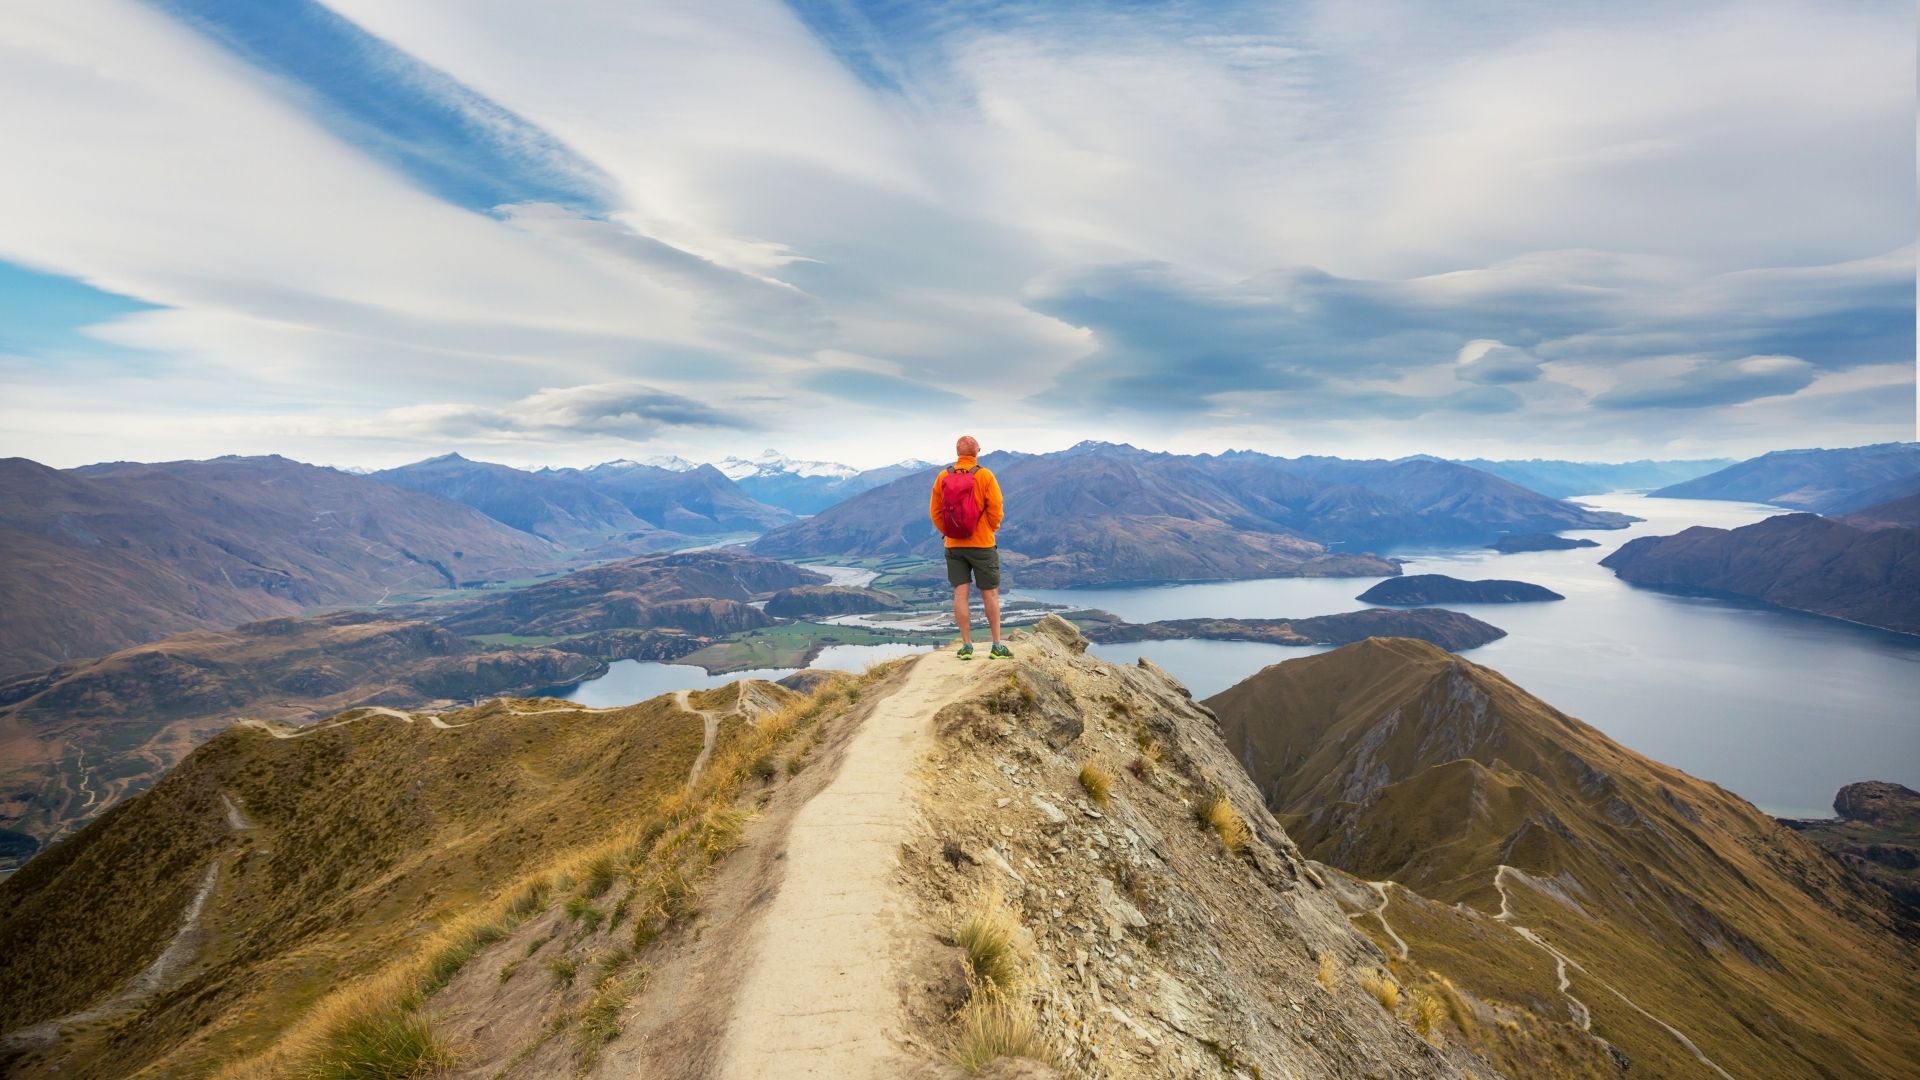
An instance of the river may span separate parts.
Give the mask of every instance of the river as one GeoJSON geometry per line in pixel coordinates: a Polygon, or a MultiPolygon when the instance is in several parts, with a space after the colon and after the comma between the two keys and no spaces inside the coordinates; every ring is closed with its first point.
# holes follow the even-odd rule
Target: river
{"type": "MultiPolygon", "coordinates": [[[[1593,538],[1601,547],[1507,555],[1486,551],[1397,551],[1407,574],[1440,573],[1466,579],[1509,578],[1542,585],[1568,597],[1561,602],[1449,606],[1508,630],[1508,637],[1464,654],[1641,753],[1727,787],[1774,815],[1830,817],[1833,794],[1845,783],[1876,778],[1920,787],[1920,638],[1737,601],[1672,595],[1623,584],[1598,561],[1635,536],[1671,534],[1694,524],[1734,528],[1784,511],[1777,507],[1729,502],[1661,499],[1618,493],[1580,498],[1581,503],[1647,519],[1626,530],[1565,533],[1593,538]]],[[[1019,597],[1107,610],[1131,621],[1197,617],[1303,617],[1367,607],[1354,599],[1373,579],[1292,579],[1202,584],[1016,591],[1019,597]]],[[[1239,642],[1167,641],[1095,646],[1097,654],[1126,662],[1144,654],[1184,681],[1199,698],[1213,694],[1269,664],[1325,650],[1239,642]]]]}

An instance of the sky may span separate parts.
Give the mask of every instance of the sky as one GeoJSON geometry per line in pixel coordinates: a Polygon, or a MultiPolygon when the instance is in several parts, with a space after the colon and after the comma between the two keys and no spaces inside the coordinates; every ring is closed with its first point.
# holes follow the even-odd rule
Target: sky
{"type": "Polygon", "coordinates": [[[942,456],[963,429],[990,447],[1049,451],[1092,437],[1184,451],[1579,458],[1710,457],[1915,438],[1915,11],[1905,3],[1238,2],[571,0],[0,0],[0,452],[58,465],[274,452],[323,463],[379,468],[450,451],[515,465],[570,464],[670,453],[708,460],[765,449],[865,466],[942,456]]]}

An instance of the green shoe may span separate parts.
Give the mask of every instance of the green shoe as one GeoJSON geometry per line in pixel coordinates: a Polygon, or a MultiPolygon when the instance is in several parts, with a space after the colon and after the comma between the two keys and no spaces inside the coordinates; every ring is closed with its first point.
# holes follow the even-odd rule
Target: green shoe
{"type": "Polygon", "coordinates": [[[974,650],[971,643],[964,643],[958,651],[958,658],[964,661],[971,660],[974,654],[974,650]]]}
{"type": "Polygon", "coordinates": [[[1012,658],[1013,655],[1009,647],[1001,643],[996,643],[992,645],[989,654],[989,658],[1012,658]]]}

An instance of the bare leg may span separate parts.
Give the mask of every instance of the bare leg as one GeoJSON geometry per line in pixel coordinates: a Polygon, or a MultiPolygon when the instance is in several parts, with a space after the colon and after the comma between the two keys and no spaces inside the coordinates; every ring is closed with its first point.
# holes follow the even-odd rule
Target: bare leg
{"type": "MultiPolygon", "coordinates": [[[[954,618],[963,643],[971,643],[970,616],[968,598],[969,585],[961,584],[954,587],[954,618]]],[[[997,627],[997,597],[995,597],[992,619],[993,625],[997,627]]],[[[983,593],[983,595],[994,595],[991,593],[983,593]]]]}
{"type": "Polygon", "coordinates": [[[982,590],[982,596],[993,644],[999,644],[1001,639],[1000,622],[1000,606],[997,588],[982,590]]]}

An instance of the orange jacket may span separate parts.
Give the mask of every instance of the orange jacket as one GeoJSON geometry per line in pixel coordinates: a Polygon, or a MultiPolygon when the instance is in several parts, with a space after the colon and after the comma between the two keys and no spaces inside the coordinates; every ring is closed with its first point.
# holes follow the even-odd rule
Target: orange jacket
{"type": "MultiPolygon", "coordinates": [[[[996,546],[995,533],[1002,522],[1004,510],[1001,490],[992,472],[984,467],[978,467],[975,477],[976,490],[983,503],[983,513],[973,534],[965,539],[945,537],[945,547],[987,548],[996,546]]],[[[934,481],[930,499],[929,516],[937,527],[941,505],[940,490],[940,479],[945,473],[944,468],[934,481]]],[[[977,468],[977,457],[962,456],[949,468],[958,469],[977,468]]]]}

